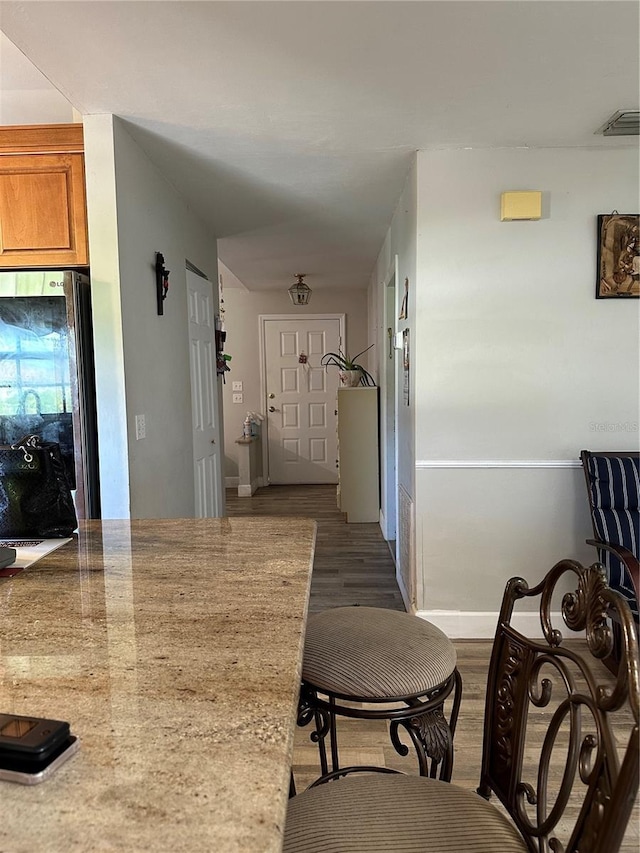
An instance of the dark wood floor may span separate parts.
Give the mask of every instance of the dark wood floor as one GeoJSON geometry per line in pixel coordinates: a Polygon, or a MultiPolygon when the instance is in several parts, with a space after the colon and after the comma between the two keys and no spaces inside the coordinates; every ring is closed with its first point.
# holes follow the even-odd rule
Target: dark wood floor
{"type": "MultiPolygon", "coordinates": [[[[319,524],[310,600],[310,611],[318,611],[329,607],[357,604],[405,610],[396,581],[393,560],[377,524],[346,524],[343,515],[336,509],[336,491],[334,486],[273,486],[260,490],[251,498],[238,498],[235,490],[227,490],[227,515],[295,515],[315,518],[319,524]]],[[[463,696],[455,742],[453,782],[472,791],[477,787],[481,758],[484,703],[491,642],[483,640],[455,640],[459,668],[463,681],[463,696]]],[[[391,744],[386,721],[367,721],[343,718],[339,722],[340,754],[343,765],[378,765],[413,773],[417,771],[415,757],[399,757],[391,744]]],[[[317,747],[310,742],[308,729],[298,729],[295,736],[293,768],[298,790],[302,790],[319,775],[317,747]]],[[[640,810],[636,800],[636,808],[619,853],[636,853],[640,847],[640,810]]]]}
{"type": "Polygon", "coordinates": [[[311,486],[272,486],[258,490],[251,498],[239,498],[235,490],[226,490],[227,515],[279,515],[311,517],[317,521],[317,537],[309,609],[315,612],[331,607],[353,605],[386,607],[390,609],[405,610],[404,604],[395,577],[395,568],[389,547],[383,538],[378,523],[347,524],[343,513],[338,511],[336,503],[336,487],[329,485],[311,486]]]}

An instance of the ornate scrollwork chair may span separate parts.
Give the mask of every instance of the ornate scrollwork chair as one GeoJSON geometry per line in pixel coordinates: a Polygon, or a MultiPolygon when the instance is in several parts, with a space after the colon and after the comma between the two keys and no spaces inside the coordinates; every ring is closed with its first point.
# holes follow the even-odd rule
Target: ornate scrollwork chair
{"type": "Polygon", "coordinates": [[[638,646],[634,623],[626,599],[609,587],[600,563],[587,568],[567,559],[557,564],[538,585],[530,589],[525,579],[515,577],[508,582],[503,599],[491,657],[486,694],[482,767],[478,793],[439,780],[393,773],[354,774],[312,786],[289,801],[283,853],[485,853],[616,853],[620,848],[638,789],[639,755],[638,724],[639,715],[638,646]],[[537,600],[544,639],[529,640],[512,623],[515,602],[537,600]],[[622,628],[622,650],[615,679],[602,664],[612,645],[611,617],[615,614],[622,628]],[[582,634],[565,640],[556,625],[558,597],[566,627],[582,634]],[[493,792],[504,809],[487,802],[493,792]]]}
{"type": "Polygon", "coordinates": [[[340,768],[337,731],[337,717],[389,720],[392,744],[401,755],[408,755],[409,749],[401,740],[401,729],[406,731],[417,753],[419,774],[437,776],[446,781],[451,777],[453,758],[453,740],[461,696],[461,680],[456,665],[455,647],[442,631],[430,623],[408,613],[372,607],[351,606],[330,609],[311,615],[307,625],[303,662],[299,725],[315,724],[311,738],[318,743],[322,776],[339,771],[343,775],[359,768],[340,768]],[[325,741],[329,735],[331,770],[328,763],[325,741]],[[451,696],[449,718],[445,718],[444,705],[451,696]]]}

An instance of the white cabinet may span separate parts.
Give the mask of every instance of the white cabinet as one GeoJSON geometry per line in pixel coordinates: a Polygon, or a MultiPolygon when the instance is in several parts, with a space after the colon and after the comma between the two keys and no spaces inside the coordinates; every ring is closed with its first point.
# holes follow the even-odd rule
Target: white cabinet
{"type": "Polygon", "coordinates": [[[378,522],[380,509],[379,486],[378,411],[378,389],[365,387],[344,388],[338,389],[337,408],[339,471],[338,508],[347,515],[347,523],[378,522]]]}

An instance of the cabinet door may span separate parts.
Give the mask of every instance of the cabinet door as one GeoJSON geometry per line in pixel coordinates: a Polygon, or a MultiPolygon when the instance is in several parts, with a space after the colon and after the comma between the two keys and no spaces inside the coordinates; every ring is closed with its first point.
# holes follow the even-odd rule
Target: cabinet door
{"type": "Polygon", "coordinates": [[[83,155],[79,153],[0,155],[0,267],[86,265],[88,261],[83,155]]]}

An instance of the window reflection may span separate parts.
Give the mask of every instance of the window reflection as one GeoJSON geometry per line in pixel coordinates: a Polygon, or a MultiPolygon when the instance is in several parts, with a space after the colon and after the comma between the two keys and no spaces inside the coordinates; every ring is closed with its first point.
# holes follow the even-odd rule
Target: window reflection
{"type": "Polygon", "coordinates": [[[0,296],[0,442],[7,444],[14,443],[27,434],[38,434],[43,440],[58,442],[73,489],[75,486],[75,472],[73,454],[72,402],[69,351],[69,333],[64,295],[61,291],[60,295],[0,296]]]}

